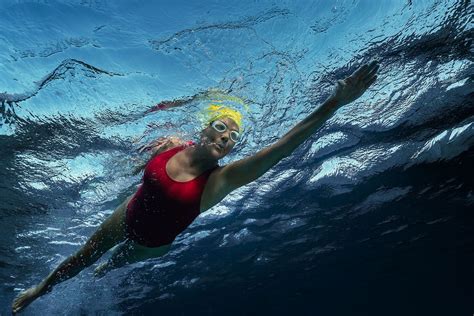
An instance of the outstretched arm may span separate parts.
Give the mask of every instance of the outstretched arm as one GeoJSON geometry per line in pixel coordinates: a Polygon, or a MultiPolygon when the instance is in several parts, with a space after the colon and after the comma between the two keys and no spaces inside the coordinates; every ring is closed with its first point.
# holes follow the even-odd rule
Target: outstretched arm
{"type": "Polygon", "coordinates": [[[361,67],[346,79],[338,81],[335,91],[331,97],[323,103],[320,107],[299,123],[274,144],[261,150],[253,156],[240,160],[223,167],[220,173],[222,181],[221,193],[228,194],[233,190],[243,185],[250,183],[262,175],[282,159],[288,156],[302,143],[320,128],[327,119],[331,117],[338,108],[357,99],[373,84],[376,79],[376,73],[379,67],[376,61],[361,67]]]}

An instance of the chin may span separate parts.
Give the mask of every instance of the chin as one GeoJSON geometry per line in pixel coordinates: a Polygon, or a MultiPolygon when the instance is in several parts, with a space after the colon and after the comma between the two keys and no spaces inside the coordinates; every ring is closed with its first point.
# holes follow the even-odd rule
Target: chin
{"type": "Polygon", "coordinates": [[[227,152],[215,150],[215,157],[216,159],[220,159],[224,157],[228,154],[227,152]]]}
{"type": "Polygon", "coordinates": [[[209,155],[213,158],[217,160],[222,158],[227,154],[223,151],[219,150],[213,145],[211,145],[209,149],[209,155]]]}

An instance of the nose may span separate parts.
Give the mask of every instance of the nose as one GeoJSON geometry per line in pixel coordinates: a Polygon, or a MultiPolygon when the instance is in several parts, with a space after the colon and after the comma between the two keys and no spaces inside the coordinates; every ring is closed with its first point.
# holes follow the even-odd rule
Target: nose
{"type": "Polygon", "coordinates": [[[222,133],[221,136],[222,137],[220,137],[224,144],[226,144],[228,141],[230,136],[228,131],[226,131],[222,133]]]}

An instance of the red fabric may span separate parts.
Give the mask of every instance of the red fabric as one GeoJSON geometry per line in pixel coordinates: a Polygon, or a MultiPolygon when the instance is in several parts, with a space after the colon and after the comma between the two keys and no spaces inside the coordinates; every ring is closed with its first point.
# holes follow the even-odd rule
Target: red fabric
{"type": "Polygon", "coordinates": [[[217,166],[210,169],[194,179],[186,182],[177,182],[170,178],[166,171],[166,162],[173,156],[187,146],[181,146],[169,150],[157,155],[146,165],[143,178],[143,182],[127,206],[126,220],[128,237],[142,245],[149,247],[157,247],[163,245],[170,244],[178,234],[188,227],[200,213],[200,205],[202,193],[210,174],[217,166]]]}

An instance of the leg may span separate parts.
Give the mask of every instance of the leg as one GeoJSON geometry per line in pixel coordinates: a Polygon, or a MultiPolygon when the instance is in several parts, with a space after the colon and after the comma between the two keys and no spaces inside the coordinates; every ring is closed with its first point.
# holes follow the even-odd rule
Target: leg
{"type": "Polygon", "coordinates": [[[80,248],[76,253],[65,260],[39,284],[19,294],[14,301],[12,307],[12,312],[15,313],[23,309],[37,298],[50,291],[54,285],[64,281],[76,275],[85,268],[89,266],[97,260],[104,253],[118,243],[126,239],[125,218],[126,207],[130,197],[126,201],[119,206],[100,226],[97,231],[93,234],[83,247],[80,248]]]}
{"type": "Polygon", "coordinates": [[[171,244],[158,247],[154,248],[146,247],[138,244],[130,240],[128,240],[121,244],[113,251],[111,258],[108,261],[101,264],[95,269],[94,274],[98,277],[102,276],[109,271],[123,266],[123,265],[145,260],[151,258],[160,257],[164,255],[170,250],[171,244]]]}

